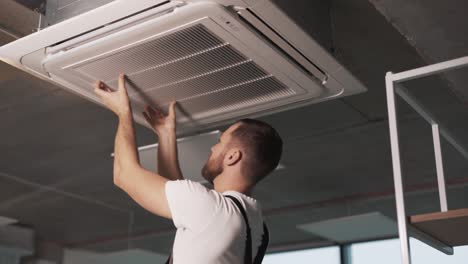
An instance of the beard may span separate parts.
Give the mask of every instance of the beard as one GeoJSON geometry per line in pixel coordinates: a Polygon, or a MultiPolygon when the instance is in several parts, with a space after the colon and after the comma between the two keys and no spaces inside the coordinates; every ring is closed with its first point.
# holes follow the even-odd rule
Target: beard
{"type": "Polygon", "coordinates": [[[224,159],[225,153],[221,153],[223,154],[218,155],[218,157],[213,158],[211,154],[202,169],[202,175],[206,180],[212,184],[213,184],[215,178],[223,172],[223,169],[222,162],[224,159]]]}

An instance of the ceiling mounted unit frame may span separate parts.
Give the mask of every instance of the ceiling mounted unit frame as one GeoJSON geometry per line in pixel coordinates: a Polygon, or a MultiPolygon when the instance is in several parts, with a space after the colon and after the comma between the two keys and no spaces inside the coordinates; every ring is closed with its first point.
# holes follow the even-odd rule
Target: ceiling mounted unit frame
{"type": "Polygon", "coordinates": [[[115,88],[117,75],[122,71],[128,76],[128,88],[136,122],[146,125],[141,113],[146,104],[167,106],[171,100],[179,100],[178,119],[181,134],[210,129],[244,117],[256,117],[365,91],[365,87],[345,69],[316,42],[295,24],[270,1],[213,0],[209,1],[137,1],[121,0],[112,2],[88,12],[69,19],[11,43],[0,48],[0,58],[8,63],[61,86],[90,100],[100,104],[99,98],[93,93],[93,83],[97,80],[102,80],[115,88]]]}

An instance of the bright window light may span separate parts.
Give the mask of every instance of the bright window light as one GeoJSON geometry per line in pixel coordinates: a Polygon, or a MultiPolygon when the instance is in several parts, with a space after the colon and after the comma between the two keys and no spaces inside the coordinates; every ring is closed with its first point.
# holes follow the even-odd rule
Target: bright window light
{"type": "Polygon", "coordinates": [[[262,264],[282,264],[286,263],[303,264],[317,263],[328,264],[340,264],[340,254],[339,247],[329,247],[303,250],[280,253],[276,253],[268,254],[264,257],[262,264]]]}
{"type": "Polygon", "coordinates": [[[384,264],[397,264],[401,263],[399,240],[397,239],[391,239],[389,240],[385,240],[369,242],[353,244],[351,247],[351,264],[377,264],[375,263],[384,264]]]}
{"type": "MultiPolygon", "coordinates": [[[[401,256],[399,239],[388,239],[390,240],[385,240],[361,243],[353,244],[351,247],[351,264],[373,264],[377,263],[382,264],[397,264],[401,263],[401,256]]],[[[433,248],[418,240],[410,238],[410,240],[412,264],[466,264],[468,259],[468,246],[458,247],[454,248],[454,255],[447,255],[433,248]]]]}
{"type": "Polygon", "coordinates": [[[468,246],[454,247],[454,255],[447,255],[437,250],[418,240],[414,239],[410,239],[412,262],[414,264],[437,264],[441,263],[446,264],[464,264],[468,263],[468,246]]]}

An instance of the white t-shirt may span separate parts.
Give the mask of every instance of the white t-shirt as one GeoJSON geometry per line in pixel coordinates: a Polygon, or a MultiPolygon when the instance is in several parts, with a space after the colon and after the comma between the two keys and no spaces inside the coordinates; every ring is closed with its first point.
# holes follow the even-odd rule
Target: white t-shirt
{"type": "Polygon", "coordinates": [[[222,195],[230,195],[238,199],[246,210],[252,236],[252,259],[255,257],[260,246],[263,233],[263,219],[259,203],[251,197],[235,191],[227,191],[222,194],[207,188],[199,183],[188,180],[167,181],[165,189],[174,224],[177,230],[173,248],[173,264],[240,264],[244,262],[246,239],[246,228],[241,212],[232,200],[222,195]]]}

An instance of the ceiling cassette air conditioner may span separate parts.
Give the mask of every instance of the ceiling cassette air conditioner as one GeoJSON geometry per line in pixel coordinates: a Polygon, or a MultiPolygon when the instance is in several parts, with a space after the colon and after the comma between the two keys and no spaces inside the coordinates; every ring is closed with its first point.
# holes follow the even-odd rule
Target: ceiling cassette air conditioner
{"type": "Polygon", "coordinates": [[[141,111],[146,104],[166,107],[171,100],[179,101],[178,118],[180,134],[211,128],[245,117],[255,117],[366,91],[365,87],[275,5],[267,0],[195,0],[189,1],[117,0],[44,29],[0,48],[0,58],[6,62],[61,86],[97,103],[100,99],[93,93],[93,83],[100,79],[115,88],[117,75],[122,72],[128,76],[128,89],[136,121],[145,124],[141,111]]]}

